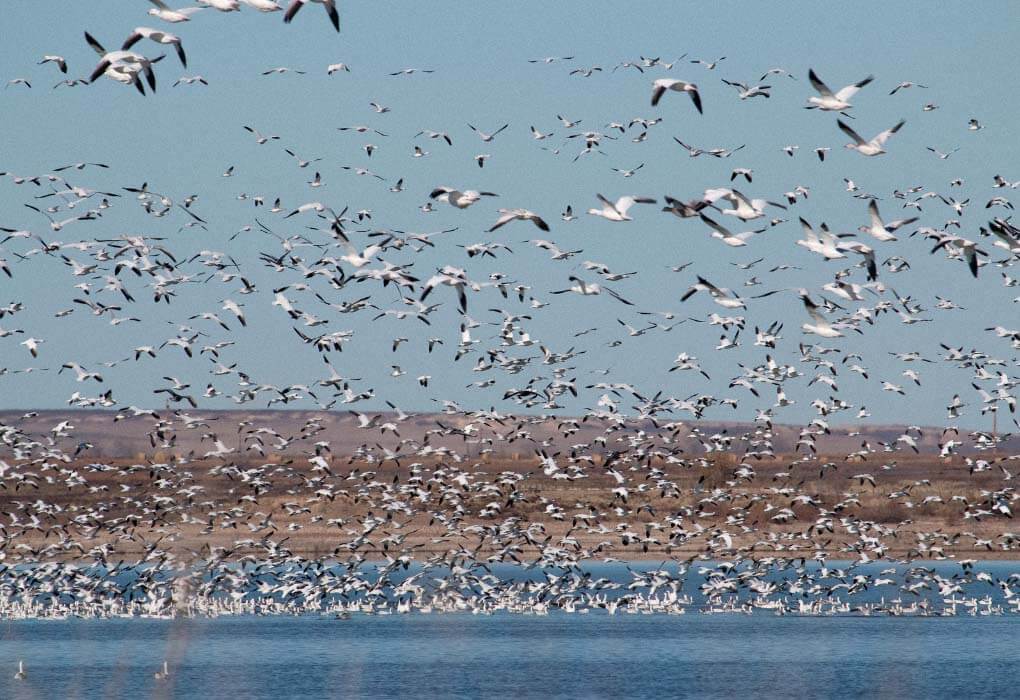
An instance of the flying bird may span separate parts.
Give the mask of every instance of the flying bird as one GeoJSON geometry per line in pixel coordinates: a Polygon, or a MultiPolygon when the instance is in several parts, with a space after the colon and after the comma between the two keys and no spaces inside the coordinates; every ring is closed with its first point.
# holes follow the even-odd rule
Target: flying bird
{"type": "Polygon", "coordinates": [[[809,69],[809,80],[812,86],[821,94],[817,97],[813,96],[808,98],[807,109],[819,109],[825,111],[831,111],[842,112],[853,107],[849,101],[860,89],[873,81],[873,76],[868,76],[862,80],[842,88],[834,94],[812,69],[809,69]]]}
{"type": "Polygon", "coordinates": [[[905,120],[901,120],[891,128],[881,132],[870,140],[865,140],[858,135],[851,127],[841,120],[837,120],[838,127],[854,141],[854,143],[846,144],[844,148],[855,150],[859,153],[865,156],[875,156],[883,154],[886,152],[884,147],[887,140],[901,128],[905,124],[905,120]]]}
{"type": "Polygon", "coordinates": [[[695,84],[679,80],[669,79],[656,79],[653,83],[653,87],[651,99],[651,106],[657,106],[663,95],[668,91],[684,92],[688,94],[699,114],[703,113],[701,97],[698,88],[695,84]]]}
{"type": "Polygon", "coordinates": [[[287,8],[283,19],[284,23],[290,24],[301,8],[307,3],[317,3],[323,6],[335,30],[339,33],[340,29],[340,19],[335,0],[291,0],[290,4],[287,8]]]}

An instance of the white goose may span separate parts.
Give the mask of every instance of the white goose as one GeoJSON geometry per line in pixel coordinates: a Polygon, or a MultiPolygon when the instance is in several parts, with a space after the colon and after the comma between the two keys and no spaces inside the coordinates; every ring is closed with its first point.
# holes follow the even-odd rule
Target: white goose
{"type": "Polygon", "coordinates": [[[869,281],[877,280],[878,274],[877,264],[873,248],[865,244],[858,241],[851,241],[849,242],[840,244],[839,249],[855,252],[863,257],[863,263],[867,271],[869,281]]]}
{"type": "Polygon", "coordinates": [[[447,265],[442,268],[424,284],[420,301],[424,301],[434,288],[440,285],[452,286],[456,289],[460,306],[462,312],[466,312],[467,306],[466,288],[470,286],[475,291],[480,291],[480,286],[468,280],[465,270],[447,265]]]}
{"type": "Polygon", "coordinates": [[[821,313],[818,306],[811,300],[805,289],[801,291],[801,298],[804,304],[806,310],[815,323],[806,323],[802,324],[802,329],[805,333],[819,335],[820,337],[831,338],[843,337],[844,335],[831,324],[821,313]]]}
{"type": "Polygon", "coordinates": [[[880,215],[876,201],[872,199],[869,203],[868,208],[870,220],[870,224],[866,226],[863,225],[859,227],[860,231],[869,234],[878,240],[883,242],[896,241],[897,237],[892,232],[902,227],[918,220],[918,216],[894,221],[888,223],[884,223],[880,215]]]}
{"type": "Polygon", "coordinates": [[[837,124],[841,130],[854,140],[854,143],[846,144],[845,148],[855,150],[865,156],[876,156],[886,153],[884,146],[887,140],[901,128],[905,124],[905,120],[901,119],[896,125],[880,133],[870,140],[866,141],[861,137],[848,125],[841,120],[837,120],[837,124]]]}
{"type": "Polygon", "coordinates": [[[653,82],[653,89],[651,99],[651,105],[656,106],[664,94],[669,90],[680,92],[686,92],[690,97],[700,115],[703,113],[701,100],[697,85],[680,80],[668,79],[658,79],[653,82]]]}
{"type": "Polygon", "coordinates": [[[155,7],[148,10],[149,14],[169,23],[177,23],[190,21],[192,15],[204,8],[199,7],[188,7],[180,8],[175,10],[166,5],[162,0],[149,0],[155,7]]]}
{"type": "Polygon", "coordinates": [[[809,80],[812,86],[820,93],[820,97],[809,97],[807,109],[819,109],[825,111],[843,111],[852,107],[849,101],[861,88],[872,82],[874,76],[869,76],[861,81],[847,86],[834,93],[828,87],[814,72],[813,69],[809,69],[809,80]]]}
{"type": "Polygon", "coordinates": [[[712,297],[715,303],[725,308],[746,308],[745,302],[734,294],[731,297],[732,291],[724,288],[719,288],[700,276],[697,276],[697,283],[687,290],[687,292],[681,297],[681,301],[685,301],[699,291],[707,291],[712,297]]]}
{"type": "Polygon", "coordinates": [[[940,237],[937,243],[930,252],[934,253],[945,247],[947,251],[959,251],[956,255],[962,254],[968,265],[973,277],[977,278],[979,268],[981,264],[978,259],[977,255],[987,256],[986,252],[978,248],[975,241],[957,236],[945,235],[940,237]]]}
{"type": "Polygon", "coordinates": [[[741,247],[747,245],[747,240],[756,234],[764,232],[767,228],[751,230],[735,234],[703,214],[700,215],[701,220],[712,228],[712,237],[720,240],[727,245],[734,247],[741,247]]]}
{"type": "Polygon", "coordinates": [[[130,51],[109,51],[104,54],[88,79],[90,84],[105,74],[118,82],[133,83],[144,95],[144,91],[137,76],[139,72],[143,72],[151,90],[156,91],[156,79],[151,65],[164,57],[160,56],[152,59],[130,51]]]}
{"type": "Polygon", "coordinates": [[[575,276],[569,276],[568,279],[572,284],[566,289],[553,291],[552,294],[576,293],[585,296],[595,296],[605,292],[622,303],[633,306],[633,303],[625,299],[609,287],[602,286],[597,283],[588,283],[582,279],[575,276]]]}
{"type": "Polygon", "coordinates": [[[231,12],[240,11],[240,0],[195,0],[200,5],[214,9],[221,12],[231,12]]]}
{"type": "Polygon", "coordinates": [[[308,2],[319,3],[323,5],[336,31],[340,32],[339,19],[339,15],[336,7],[335,0],[292,0],[285,13],[284,18],[284,22],[289,24],[300,9],[308,2]]]}
{"type": "Polygon", "coordinates": [[[62,73],[67,74],[67,66],[66,61],[62,56],[56,55],[44,55],[37,65],[43,65],[51,62],[55,64],[62,73]]]}
{"type": "Polygon", "coordinates": [[[644,203],[653,204],[657,201],[653,198],[637,196],[625,196],[621,197],[614,203],[609,200],[602,195],[597,193],[596,196],[603,205],[602,209],[590,208],[587,213],[591,215],[599,216],[610,221],[631,221],[632,217],[628,216],[629,209],[636,203],[644,203]]]}
{"type": "Polygon", "coordinates": [[[138,77],[139,72],[144,71],[150,86],[155,90],[155,77],[152,71],[151,64],[163,59],[162,55],[150,60],[129,51],[109,52],[89,33],[85,31],[84,35],[87,43],[100,57],[100,63],[86,83],[92,83],[102,75],[126,84],[133,84],[144,95],[144,87],[138,77]],[[127,59],[133,57],[132,61],[127,59]]]}
{"type": "Polygon", "coordinates": [[[824,228],[820,234],[816,233],[810,224],[802,216],[799,220],[804,234],[804,239],[799,240],[795,243],[814,253],[821,255],[829,260],[845,258],[846,256],[840,249],[836,236],[824,228]]]}
{"type": "Polygon", "coordinates": [[[758,85],[750,86],[744,83],[736,82],[722,79],[722,82],[737,89],[739,99],[744,100],[760,96],[769,99],[771,86],[767,85],[758,85]]]}
{"type": "Polygon", "coordinates": [[[469,190],[462,191],[446,186],[441,186],[434,189],[430,194],[430,198],[440,201],[444,201],[459,209],[464,209],[479,201],[484,196],[494,197],[499,195],[493,192],[469,190]]]}
{"type": "Polygon", "coordinates": [[[764,208],[770,205],[785,209],[785,206],[762,199],[750,199],[738,190],[726,188],[715,188],[704,191],[703,200],[711,205],[720,199],[728,201],[734,208],[723,210],[723,214],[734,216],[744,221],[764,217],[764,208]]]}
{"type": "Polygon", "coordinates": [[[492,232],[510,222],[514,220],[530,221],[541,230],[548,232],[550,229],[547,223],[538,215],[530,210],[522,209],[501,209],[497,212],[501,215],[497,221],[487,232],[492,232]]]}
{"type": "Polygon", "coordinates": [[[245,4],[260,12],[268,13],[269,12],[281,11],[284,9],[274,0],[240,0],[245,4]]]}
{"type": "Polygon", "coordinates": [[[127,38],[122,46],[122,50],[127,50],[143,38],[151,40],[157,43],[173,45],[183,67],[187,67],[187,59],[179,36],[170,33],[147,27],[136,27],[133,31],[131,35],[127,38]]]}
{"type": "Polygon", "coordinates": [[[490,134],[482,131],[472,125],[473,124],[468,123],[469,128],[479,136],[483,142],[488,143],[492,142],[497,135],[508,128],[509,124],[507,123],[490,134]]]}

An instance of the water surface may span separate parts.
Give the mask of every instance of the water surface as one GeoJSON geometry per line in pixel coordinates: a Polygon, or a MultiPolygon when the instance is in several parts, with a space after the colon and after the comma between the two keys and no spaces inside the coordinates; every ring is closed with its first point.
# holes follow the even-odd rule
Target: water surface
{"type": "Polygon", "coordinates": [[[939,618],[781,617],[766,613],[751,615],[583,615],[555,612],[547,616],[448,614],[444,615],[356,616],[347,621],[315,617],[221,617],[217,619],[5,621],[0,649],[0,698],[69,697],[265,698],[312,697],[703,697],[1015,697],[1020,682],[1020,627],[1012,616],[939,618]],[[171,679],[160,683],[152,678],[164,658],[170,662],[171,679]],[[18,657],[26,659],[29,681],[13,681],[18,657]]]}

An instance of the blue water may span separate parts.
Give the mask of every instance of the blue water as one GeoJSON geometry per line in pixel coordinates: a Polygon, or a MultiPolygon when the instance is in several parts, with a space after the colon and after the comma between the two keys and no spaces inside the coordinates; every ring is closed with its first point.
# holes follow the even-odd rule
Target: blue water
{"type": "Polygon", "coordinates": [[[1020,624],[1012,617],[902,618],[805,618],[756,615],[615,616],[554,613],[545,617],[510,615],[476,616],[467,614],[355,617],[347,621],[306,617],[133,620],[22,621],[4,623],[0,655],[0,698],[198,698],[509,697],[770,697],[1007,698],[1020,694],[1020,624]],[[157,683],[152,676],[165,657],[170,662],[171,680],[157,683]],[[26,660],[29,679],[21,683],[12,679],[18,657],[26,660]]]}

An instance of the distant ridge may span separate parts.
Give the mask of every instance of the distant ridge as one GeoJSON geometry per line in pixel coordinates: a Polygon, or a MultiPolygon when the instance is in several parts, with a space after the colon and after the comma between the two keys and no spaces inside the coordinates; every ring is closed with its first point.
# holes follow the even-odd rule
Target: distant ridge
{"type": "MultiPolygon", "coordinates": [[[[328,441],[334,455],[350,455],[364,444],[395,447],[403,438],[421,442],[428,436],[430,445],[455,449],[467,445],[466,455],[476,455],[484,447],[496,455],[530,457],[542,441],[547,441],[556,450],[569,450],[572,445],[589,442],[605,432],[611,421],[604,419],[501,414],[504,424],[485,418],[492,428],[483,427],[465,443],[464,435],[427,433],[431,430],[461,429],[472,422],[468,414],[435,412],[414,414],[399,424],[400,438],[374,430],[360,430],[355,416],[347,411],[253,409],[249,410],[191,410],[179,412],[192,419],[193,429],[171,410],[156,410],[161,419],[172,422],[176,437],[173,450],[157,449],[147,435],[155,423],[149,416],[131,417],[115,421],[116,411],[51,409],[28,412],[0,410],[0,425],[15,427],[38,438],[46,437],[54,426],[65,420],[74,425],[73,436],[66,441],[92,444],[85,457],[133,457],[171,451],[178,454],[203,453],[211,449],[208,435],[215,434],[230,447],[244,446],[243,435],[237,427],[244,422],[247,429],[270,428],[285,436],[297,435],[308,421],[316,421],[324,428],[309,441],[296,440],[282,450],[272,449],[272,440],[265,440],[265,451],[283,455],[307,452],[315,441],[328,441]],[[508,443],[502,438],[520,421],[526,421],[532,441],[521,439],[508,443]],[[565,437],[557,426],[575,420],[578,429],[565,437]]],[[[738,456],[744,452],[738,438],[765,430],[765,426],[747,422],[707,420],[659,421],[659,428],[649,419],[625,421],[625,430],[667,434],[669,430],[662,426],[683,424],[679,434],[683,448],[695,456],[708,452],[692,431],[699,431],[703,441],[714,435],[734,439],[731,451],[738,456]]],[[[819,455],[844,455],[859,450],[866,441],[878,456],[885,450],[880,443],[893,445],[909,426],[904,424],[880,425],[830,424],[826,435],[816,423],[816,450],[819,455]]],[[[773,424],[771,440],[775,454],[792,454],[805,425],[773,424]]],[[[921,436],[916,441],[919,454],[938,455],[943,434],[942,427],[920,426],[921,436]]],[[[1020,434],[1000,433],[999,453],[1020,453],[1020,434]]],[[[963,442],[959,452],[976,452],[975,432],[961,430],[956,440],[963,442]]],[[[368,415],[382,415],[389,421],[397,415],[392,412],[366,411],[368,415]]],[[[914,455],[911,448],[899,445],[901,453],[914,455]]],[[[0,443],[0,455],[9,453],[0,443]]],[[[895,459],[897,452],[889,452],[889,459],[895,459]]],[[[612,450],[611,441],[604,451],[612,450]]]]}

